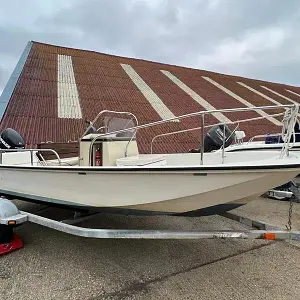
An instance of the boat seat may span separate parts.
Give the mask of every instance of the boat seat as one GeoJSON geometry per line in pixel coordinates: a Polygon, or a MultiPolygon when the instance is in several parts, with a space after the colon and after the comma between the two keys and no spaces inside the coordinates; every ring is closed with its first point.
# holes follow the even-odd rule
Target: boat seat
{"type": "Polygon", "coordinates": [[[139,154],[141,155],[127,157],[116,159],[116,162],[117,166],[163,166],[167,164],[165,157],[162,155],[155,155],[139,154]]]}

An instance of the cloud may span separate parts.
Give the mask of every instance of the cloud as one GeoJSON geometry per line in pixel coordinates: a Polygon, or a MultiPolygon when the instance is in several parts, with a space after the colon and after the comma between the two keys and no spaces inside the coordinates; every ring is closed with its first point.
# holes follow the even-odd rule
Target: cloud
{"type": "Polygon", "coordinates": [[[287,27],[274,27],[276,26],[260,30],[250,31],[240,38],[226,40],[218,46],[210,54],[200,55],[197,58],[197,64],[203,66],[207,69],[213,70],[217,72],[221,70],[225,73],[244,76],[248,76],[269,81],[274,81],[296,85],[300,85],[299,79],[300,71],[297,69],[300,64],[300,47],[299,40],[295,39],[297,33],[293,28],[287,27]]]}
{"type": "Polygon", "coordinates": [[[245,1],[225,0],[113,0],[68,0],[64,1],[52,0],[29,0],[23,6],[21,0],[14,0],[2,5],[0,13],[0,36],[1,40],[0,51],[0,91],[12,71],[28,41],[32,40],[120,55],[140,58],[191,67],[291,84],[298,84],[297,79],[300,75],[298,68],[300,53],[300,37],[297,32],[300,25],[300,4],[298,0],[289,0],[289,6],[280,0],[249,0],[245,1]]]}
{"type": "Polygon", "coordinates": [[[269,53],[275,49],[280,49],[290,37],[290,32],[280,27],[272,27],[264,29],[246,32],[244,35],[238,38],[227,39],[220,43],[211,53],[201,54],[197,57],[197,63],[209,68],[218,68],[220,67],[229,71],[233,70],[238,71],[235,69],[240,68],[240,72],[244,72],[247,67],[262,61],[264,54],[269,53]]]}

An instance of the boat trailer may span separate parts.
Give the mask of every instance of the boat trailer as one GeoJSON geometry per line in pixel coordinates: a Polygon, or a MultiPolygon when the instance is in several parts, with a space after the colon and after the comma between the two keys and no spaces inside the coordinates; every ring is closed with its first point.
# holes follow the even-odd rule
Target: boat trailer
{"type": "MultiPolygon", "coordinates": [[[[19,210],[13,202],[4,197],[0,197],[0,254],[6,254],[22,247],[23,243],[18,235],[14,233],[14,228],[20,226],[26,222],[30,222],[69,234],[88,238],[111,239],[253,239],[276,240],[291,240],[300,241],[300,231],[292,231],[291,224],[291,207],[290,208],[289,220],[287,229],[283,229],[264,222],[254,220],[240,216],[230,212],[220,213],[220,216],[230,219],[251,227],[255,229],[239,231],[234,230],[212,231],[152,230],[112,229],[103,229],[87,228],[73,225],[97,216],[102,213],[93,213],[82,215],[75,214],[73,218],[60,221],[55,220],[27,212],[19,210]]],[[[280,191],[282,197],[286,197],[291,199],[291,206],[293,203],[292,196],[293,192],[280,191]]]]}

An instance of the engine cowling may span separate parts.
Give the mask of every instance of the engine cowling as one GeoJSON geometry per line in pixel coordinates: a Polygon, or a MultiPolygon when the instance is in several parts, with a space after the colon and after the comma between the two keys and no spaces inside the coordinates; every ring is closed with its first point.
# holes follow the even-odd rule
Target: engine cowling
{"type": "MultiPolygon", "coordinates": [[[[223,144],[224,126],[224,125],[220,124],[222,125],[217,125],[211,128],[207,133],[204,140],[204,152],[209,152],[220,149],[221,148],[223,144]]],[[[225,125],[225,147],[227,147],[232,143],[233,139],[232,131],[225,125]]]]}
{"type": "MultiPolygon", "coordinates": [[[[208,131],[205,137],[204,142],[204,152],[209,152],[220,149],[223,145],[224,125],[220,124],[213,127],[208,131]]],[[[234,138],[233,137],[232,131],[225,125],[225,147],[228,147],[232,142],[234,138]]],[[[201,152],[201,148],[197,149],[191,149],[190,148],[189,153],[197,153],[201,152]]]]}
{"type": "Polygon", "coordinates": [[[24,139],[20,133],[15,130],[11,128],[7,128],[3,130],[0,136],[0,148],[3,149],[20,149],[25,148],[25,144],[24,139]]]}

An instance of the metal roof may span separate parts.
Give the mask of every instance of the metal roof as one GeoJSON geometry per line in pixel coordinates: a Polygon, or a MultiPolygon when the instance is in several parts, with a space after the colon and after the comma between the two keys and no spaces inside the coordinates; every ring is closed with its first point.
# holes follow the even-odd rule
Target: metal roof
{"type": "MultiPolygon", "coordinates": [[[[35,42],[29,42],[2,94],[0,101],[0,114],[3,114],[0,129],[11,127],[20,132],[25,138],[27,144],[32,146],[45,141],[64,142],[78,139],[85,130],[85,119],[92,120],[103,109],[133,112],[141,124],[192,112],[208,109],[230,108],[251,106],[272,105],[276,103],[288,104],[300,101],[300,88],[281,84],[227,75],[201,70],[170,65],[138,59],[129,58],[77,49],[62,47],[35,42]]],[[[206,124],[211,124],[225,117],[228,122],[244,118],[258,117],[264,115],[265,119],[241,125],[241,129],[245,130],[248,137],[265,132],[279,132],[278,119],[272,118],[259,112],[217,114],[206,118],[206,124]]],[[[149,143],[153,136],[165,130],[180,130],[201,125],[198,116],[178,122],[171,122],[165,125],[141,130],[138,135],[138,142],[141,152],[149,152],[150,148],[149,143]]],[[[184,151],[199,145],[199,131],[163,138],[157,141],[154,149],[158,152],[165,151],[169,152],[184,151]]]]}

